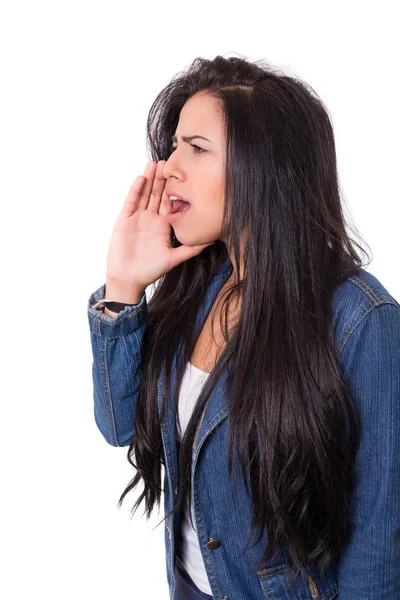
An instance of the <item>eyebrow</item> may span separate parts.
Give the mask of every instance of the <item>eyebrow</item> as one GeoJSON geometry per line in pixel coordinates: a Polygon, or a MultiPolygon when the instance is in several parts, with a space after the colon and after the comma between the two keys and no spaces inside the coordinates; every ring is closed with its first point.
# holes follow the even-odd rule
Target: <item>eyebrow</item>
{"type": "MultiPolygon", "coordinates": [[[[185,142],[190,143],[193,139],[198,138],[199,138],[203,139],[212,143],[211,140],[210,140],[203,136],[199,135],[194,135],[192,136],[182,136],[181,140],[182,139],[185,142]]],[[[177,136],[173,135],[172,138],[172,142],[176,142],[178,141],[177,136]]]]}

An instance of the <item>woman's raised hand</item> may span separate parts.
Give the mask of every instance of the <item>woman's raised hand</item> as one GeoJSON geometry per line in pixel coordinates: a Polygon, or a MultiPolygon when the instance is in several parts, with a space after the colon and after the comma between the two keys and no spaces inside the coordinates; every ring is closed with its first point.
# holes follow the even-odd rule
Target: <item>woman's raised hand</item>
{"type": "Polygon", "coordinates": [[[166,180],[162,173],[166,161],[149,161],[144,172],[144,176],[138,176],[132,184],[113,229],[109,245],[107,257],[107,282],[114,282],[121,286],[134,287],[142,290],[181,263],[200,253],[208,244],[192,246],[183,245],[174,249],[170,244],[170,230],[171,226],[164,217],[172,208],[172,202],[164,192],[166,180]]]}

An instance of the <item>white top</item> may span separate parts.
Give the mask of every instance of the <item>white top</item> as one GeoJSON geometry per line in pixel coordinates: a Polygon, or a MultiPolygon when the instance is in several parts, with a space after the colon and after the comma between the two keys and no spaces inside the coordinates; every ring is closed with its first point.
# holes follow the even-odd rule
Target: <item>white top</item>
{"type": "MultiPolygon", "coordinates": [[[[197,536],[197,529],[193,528],[190,521],[188,500],[186,497],[185,507],[182,513],[181,526],[182,545],[180,556],[184,567],[198,588],[207,594],[212,595],[212,591],[208,579],[197,536]]],[[[189,421],[202,387],[210,373],[201,370],[188,362],[182,381],[179,397],[179,417],[182,428],[180,431],[177,418],[176,424],[177,428],[176,438],[181,441],[189,421]]],[[[193,446],[192,459],[194,458],[194,448],[200,425],[200,421],[197,427],[193,446]]],[[[194,525],[196,528],[195,518],[192,501],[190,508],[194,525]]]]}

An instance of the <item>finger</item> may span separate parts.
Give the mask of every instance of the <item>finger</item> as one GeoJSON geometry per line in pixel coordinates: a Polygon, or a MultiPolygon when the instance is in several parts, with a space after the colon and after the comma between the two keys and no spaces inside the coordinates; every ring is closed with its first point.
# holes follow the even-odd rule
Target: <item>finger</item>
{"type": "Polygon", "coordinates": [[[132,215],[135,210],[139,196],[143,187],[144,187],[145,180],[143,176],[138,176],[134,181],[129,190],[124,202],[119,216],[122,217],[128,217],[132,215]]]}
{"type": "Polygon", "coordinates": [[[216,242],[210,242],[210,243],[198,245],[194,246],[182,245],[172,250],[171,259],[172,268],[173,268],[180,264],[180,263],[189,259],[196,255],[200,254],[206,247],[214,244],[216,242]]]}
{"type": "Polygon", "coordinates": [[[163,193],[165,187],[166,179],[163,175],[163,169],[165,165],[166,161],[162,160],[157,163],[157,167],[155,173],[153,184],[148,205],[148,209],[158,213],[160,208],[161,201],[163,193]]]}
{"type": "Polygon", "coordinates": [[[159,210],[159,214],[164,217],[167,213],[171,211],[173,206],[173,202],[166,193],[164,188],[161,200],[161,202],[159,210]]]}
{"type": "Polygon", "coordinates": [[[154,175],[157,167],[157,163],[153,161],[149,161],[146,166],[144,173],[144,176],[146,180],[144,185],[136,199],[136,208],[145,209],[147,208],[151,192],[153,185],[154,175]]]}
{"type": "Polygon", "coordinates": [[[146,165],[144,174],[137,177],[133,183],[127,195],[120,213],[120,217],[129,217],[137,210],[138,206],[145,208],[147,207],[148,197],[150,193],[152,182],[152,175],[154,171],[156,163],[153,161],[149,161],[146,165]]]}

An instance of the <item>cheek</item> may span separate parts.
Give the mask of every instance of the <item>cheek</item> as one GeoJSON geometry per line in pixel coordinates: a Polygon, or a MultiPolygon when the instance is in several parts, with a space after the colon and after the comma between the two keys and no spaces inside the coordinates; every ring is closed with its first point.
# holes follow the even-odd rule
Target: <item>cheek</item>
{"type": "Polygon", "coordinates": [[[214,219],[220,220],[222,217],[224,206],[224,185],[219,171],[214,177],[209,171],[200,175],[200,171],[197,174],[195,187],[192,189],[197,189],[198,193],[193,197],[195,197],[192,215],[197,215],[199,218],[214,219]]]}
{"type": "Polygon", "coordinates": [[[208,220],[218,220],[222,217],[224,205],[223,197],[215,193],[214,195],[210,194],[208,197],[202,198],[200,202],[196,206],[196,213],[203,218],[205,218],[208,220]]]}

